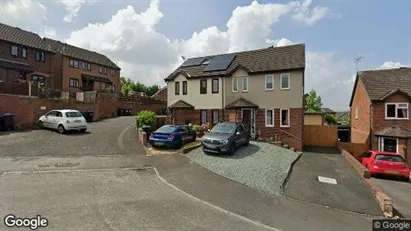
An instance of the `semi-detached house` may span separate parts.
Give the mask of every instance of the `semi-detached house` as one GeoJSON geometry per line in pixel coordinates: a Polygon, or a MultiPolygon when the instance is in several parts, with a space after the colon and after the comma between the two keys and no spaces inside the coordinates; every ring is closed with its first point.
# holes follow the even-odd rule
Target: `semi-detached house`
{"type": "Polygon", "coordinates": [[[271,47],[263,49],[193,58],[188,59],[165,79],[167,83],[168,94],[167,98],[168,106],[175,124],[183,124],[189,122],[193,124],[200,124],[207,123],[214,124],[224,120],[242,121],[250,128],[252,137],[257,138],[277,138],[297,150],[302,150],[303,144],[303,133],[304,105],[303,101],[305,62],[305,44],[298,44],[281,47],[271,47]]]}

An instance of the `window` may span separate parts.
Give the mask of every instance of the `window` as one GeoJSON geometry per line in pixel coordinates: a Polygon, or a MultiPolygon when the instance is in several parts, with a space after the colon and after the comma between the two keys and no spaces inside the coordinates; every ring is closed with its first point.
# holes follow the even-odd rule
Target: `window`
{"type": "Polygon", "coordinates": [[[79,86],[79,80],[78,79],[74,79],[70,78],[69,81],[69,86],[72,87],[78,88],[79,86]]]}
{"type": "Polygon", "coordinates": [[[286,74],[281,74],[280,77],[280,89],[284,90],[289,89],[290,89],[290,74],[288,73],[284,73],[286,74]]]}
{"type": "Polygon", "coordinates": [[[372,154],[371,152],[365,152],[358,157],[362,158],[370,158],[372,154]]]}
{"type": "Polygon", "coordinates": [[[58,117],[63,117],[61,112],[57,111],[55,116],[58,117]]]}
{"type": "Polygon", "coordinates": [[[86,63],[85,62],[81,62],[81,66],[84,71],[86,68],[86,63]]]}
{"type": "Polygon", "coordinates": [[[175,95],[179,95],[180,93],[180,83],[179,82],[175,82],[175,95]]]}
{"type": "Polygon", "coordinates": [[[380,137],[379,142],[379,150],[381,151],[388,152],[392,152],[397,153],[398,149],[398,139],[394,138],[380,137]]]}
{"type": "Polygon", "coordinates": [[[265,78],[265,90],[273,90],[274,88],[274,75],[266,75],[265,78]]]}
{"type": "Polygon", "coordinates": [[[237,125],[236,131],[242,133],[246,130],[245,129],[243,125],[239,124],[240,125],[237,125]]]}
{"type": "Polygon", "coordinates": [[[213,125],[217,124],[219,121],[219,110],[212,110],[212,121],[213,125]]]}
{"type": "Polygon", "coordinates": [[[107,68],[105,66],[103,70],[104,74],[107,74],[107,68]]]}
{"type": "Polygon", "coordinates": [[[110,75],[114,76],[115,74],[116,76],[116,70],[112,69],[110,69],[110,75]]]}
{"type": "Polygon", "coordinates": [[[207,123],[207,110],[200,110],[200,120],[201,124],[203,124],[207,123]]]}
{"type": "Polygon", "coordinates": [[[91,64],[89,63],[87,63],[87,70],[90,71],[91,71],[91,64]]]}
{"type": "Polygon", "coordinates": [[[280,112],[280,118],[281,122],[280,127],[290,127],[290,116],[289,109],[281,109],[280,112]]]}
{"type": "Polygon", "coordinates": [[[115,85],[109,85],[109,87],[108,88],[111,93],[115,93],[116,92],[116,88],[115,85]]]}
{"type": "Polygon", "coordinates": [[[266,109],[265,114],[265,126],[268,127],[274,127],[274,110],[272,109],[266,109]]]}
{"type": "Polygon", "coordinates": [[[37,51],[35,54],[35,60],[39,62],[45,62],[45,56],[44,52],[37,51]]]}
{"type": "Polygon", "coordinates": [[[33,83],[33,84],[37,85],[40,84],[42,86],[46,85],[45,84],[45,80],[44,76],[40,76],[34,75],[31,77],[31,79],[33,83]]]}
{"type": "Polygon", "coordinates": [[[79,67],[79,61],[78,60],[70,59],[69,64],[70,67],[77,68],[79,67]]]}
{"type": "Polygon", "coordinates": [[[52,111],[48,113],[47,112],[47,116],[56,116],[57,115],[57,111],[52,111]]]}
{"type": "Polygon", "coordinates": [[[408,103],[386,103],[385,113],[386,115],[386,119],[408,119],[408,103]]]}
{"type": "Polygon", "coordinates": [[[187,81],[183,81],[182,84],[183,82],[183,95],[187,95],[187,81]]]}
{"type": "Polygon", "coordinates": [[[21,51],[21,55],[23,58],[27,58],[27,49],[26,48],[22,48],[21,51]]]}
{"type": "Polygon", "coordinates": [[[238,92],[238,78],[233,78],[232,83],[232,91],[234,92],[238,92]]]}
{"type": "Polygon", "coordinates": [[[213,79],[212,82],[212,93],[218,93],[219,91],[219,79],[213,79]]]}
{"type": "Polygon", "coordinates": [[[99,69],[99,73],[103,73],[103,67],[100,66],[99,69]]]}
{"type": "Polygon", "coordinates": [[[11,54],[12,56],[16,56],[17,58],[18,54],[18,47],[16,46],[11,46],[11,54]]]}
{"type": "Polygon", "coordinates": [[[243,77],[242,80],[242,91],[244,92],[248,92],[248,77],[243,77]]]}
{"type": "Polygon", "coordinates": [[[358,119],[358,106],[356,106],[355,109],[355,119],[358,119]]]}
{"type": "Polygon", "coordinates": [[[207,80],[201,80],[200,83],[200,94],[207,94],[207,80]]]}

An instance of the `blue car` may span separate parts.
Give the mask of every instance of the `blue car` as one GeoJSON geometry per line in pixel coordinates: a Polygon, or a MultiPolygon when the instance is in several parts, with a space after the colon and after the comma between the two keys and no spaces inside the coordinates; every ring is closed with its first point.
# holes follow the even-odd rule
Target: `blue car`
{"type": "Polygon", "coordinates": [[[180,148],[183,144],[195,141],[196,137],[196,132],[185,126],[177,125],[164,125],[155,131],[150,135],[149,142],[152,146],[157,147],[180,148]]]}

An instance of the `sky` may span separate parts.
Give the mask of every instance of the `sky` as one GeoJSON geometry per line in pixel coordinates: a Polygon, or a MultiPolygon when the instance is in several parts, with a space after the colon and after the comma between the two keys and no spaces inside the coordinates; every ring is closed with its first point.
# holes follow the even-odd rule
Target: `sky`
{"type": "Polygon", "coordinates": [[[361,70],[392,68],[411,65],[411,1],[405,0],[296,0],[292,1],[210,0],[37,0],[0,0],[0,22],[38,33],[42,36],[53,38],[78,46],[105,54],[122,68],[121,75],[127,78],[147,84],[165,85],[164,78],[183,62],[181,56],[190,57],[264,48],[271,46],[281,46],[299,43],[306,43],[306,53],[305,92],[315,89],[322,98],[323,106],[336,110],[347,110],[355,78],[356,69],[361,70]],[[357,66],[355,61],[356,57],[362,57],[357,66]]]}

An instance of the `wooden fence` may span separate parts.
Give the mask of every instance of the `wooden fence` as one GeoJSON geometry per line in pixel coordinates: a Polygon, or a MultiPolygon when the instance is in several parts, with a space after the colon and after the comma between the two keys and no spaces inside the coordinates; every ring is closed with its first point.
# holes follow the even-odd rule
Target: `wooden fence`
{"type": "Polygon", "coordinates": [[[368,151],[369,147],[368,144],[358,143],[341,142],[337,142],[337,147],[341,149],[343,149],[350,153],[350,154],[356,158],[366,151],[368,151]]]}
{"type": "Polygon", "coordinates": [[[337,128],[336,126],[331,126],[321,125],[323,126],[315,125],[304,125],[304,145],[307,146],[333,147],[335,147],[337,142],[338,135],[337,128]]]}

